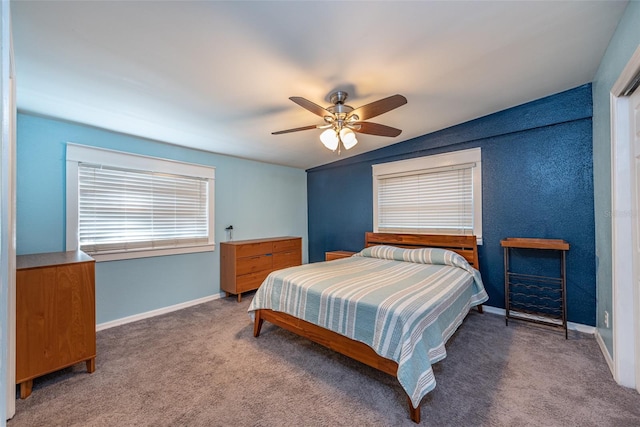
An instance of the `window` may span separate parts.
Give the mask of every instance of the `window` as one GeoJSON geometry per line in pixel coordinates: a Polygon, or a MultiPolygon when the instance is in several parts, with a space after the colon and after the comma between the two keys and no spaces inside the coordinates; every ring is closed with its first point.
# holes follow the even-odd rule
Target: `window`
{"type": "Polygon", "coordinates": [[[481,152],[479,148],[388,163],[373,165],[374,232],[440,234],[461,234],[476,235],[480,245],[482,240],[481,152]]]}
{"type": "Polygon", "coordinates": [[[81,249],[99,260],[109,260],[214,250],[213,212],[215,168],[71,144],[67,144],[67,250],[81,249]]]}

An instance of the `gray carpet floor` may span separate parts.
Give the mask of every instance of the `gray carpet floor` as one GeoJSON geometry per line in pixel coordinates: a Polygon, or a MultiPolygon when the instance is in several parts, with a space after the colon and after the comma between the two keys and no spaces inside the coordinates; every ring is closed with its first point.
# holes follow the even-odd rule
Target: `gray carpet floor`
{"type": "MultiPolygon", "coordinates": [[[[261,337],[254,338],[246,310],[251,299],[251,294],[240,303],[231,298],[214,301],[172,313],[102,331],[97,336],[98,352],[96,373],[86,374],[84,363],[35,380],[32,396],[16,402],[17,415],[7,423],[9,427],[28,426],[414,426],[408,417],[406,398],[396,379],[333,352],[265,322],[261,337]]],[[[447,358],[433,366],[438,386],[421,401],[423,426],[640,426],[640,394],[616,385],[594,338],[574,331],[566,341],[562,332],[516,321],[506,327],[502,317],[473,310],[447,345],[447,358]]]]}

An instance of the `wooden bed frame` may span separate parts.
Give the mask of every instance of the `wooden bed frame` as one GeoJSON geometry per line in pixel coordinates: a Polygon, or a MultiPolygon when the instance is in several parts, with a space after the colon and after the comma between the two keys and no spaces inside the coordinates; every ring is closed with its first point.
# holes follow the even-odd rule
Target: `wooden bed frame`
{"type": "MultiPolygon", "coordinates": [[[[297,318],[288,314],[267,309],[255,310],[254,337],[258,337],[265,320],[360,362],[393,376],[397,376],[398,364],[394,361],[378,355],[372,348],[365,344],[351,339],[327,329],[297,318]]],[[[476,236],[426,235],[378,233],[367,232],[365,236],[365,247],[377,245],[388,245],[407,248],[416,248],[433,247],[451,250],[460,254],[475,268],[479,269],[476,236]]],[[[420,423],[420,407],[413,407],[410,397],[408,396],[410,418],[416,423],[420,423]]],[[[482,305],[478,305],[478,309],[482,314],[482,305]]]]}

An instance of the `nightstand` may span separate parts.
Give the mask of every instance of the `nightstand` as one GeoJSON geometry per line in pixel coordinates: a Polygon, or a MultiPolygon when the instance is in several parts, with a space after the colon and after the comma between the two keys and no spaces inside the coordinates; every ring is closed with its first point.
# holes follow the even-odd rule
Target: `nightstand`
{"type": "Polygon", "coordinates": [[[331,251],[325,252],[325,261],[327,261],[339,259],[346,258],[350,257],[356,253],[357,252],[338,250],[340,251],[331,251]]]}

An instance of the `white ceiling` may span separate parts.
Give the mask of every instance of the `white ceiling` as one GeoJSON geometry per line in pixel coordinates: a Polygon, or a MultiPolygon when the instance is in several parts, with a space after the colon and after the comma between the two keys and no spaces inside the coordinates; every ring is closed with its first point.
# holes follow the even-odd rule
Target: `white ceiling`
{"type": "Polygon", "coordinates": [[[587,83],[591,81],[627,2],[604,1],[518,2],[489,1],[451,2],[355,2],[73,1],[11,1],[17,81],[17,102],[20,110],[96,126],[197,149],[301,168],[312,167],[409,139],[587,83]],[[399,92],[408,99],[408,104],[371,120],[404,130],[396,139],[360,134],[358,146],[340,156],[324,148],[319,140],[320,129],[275,136],[272,131],[322,123],[322,119],[288,100],[289,96],[301,96],[323,106],[329,106],[328,95],[337,88],[349,92],[347,104],[357,107],[399,92]]]}

